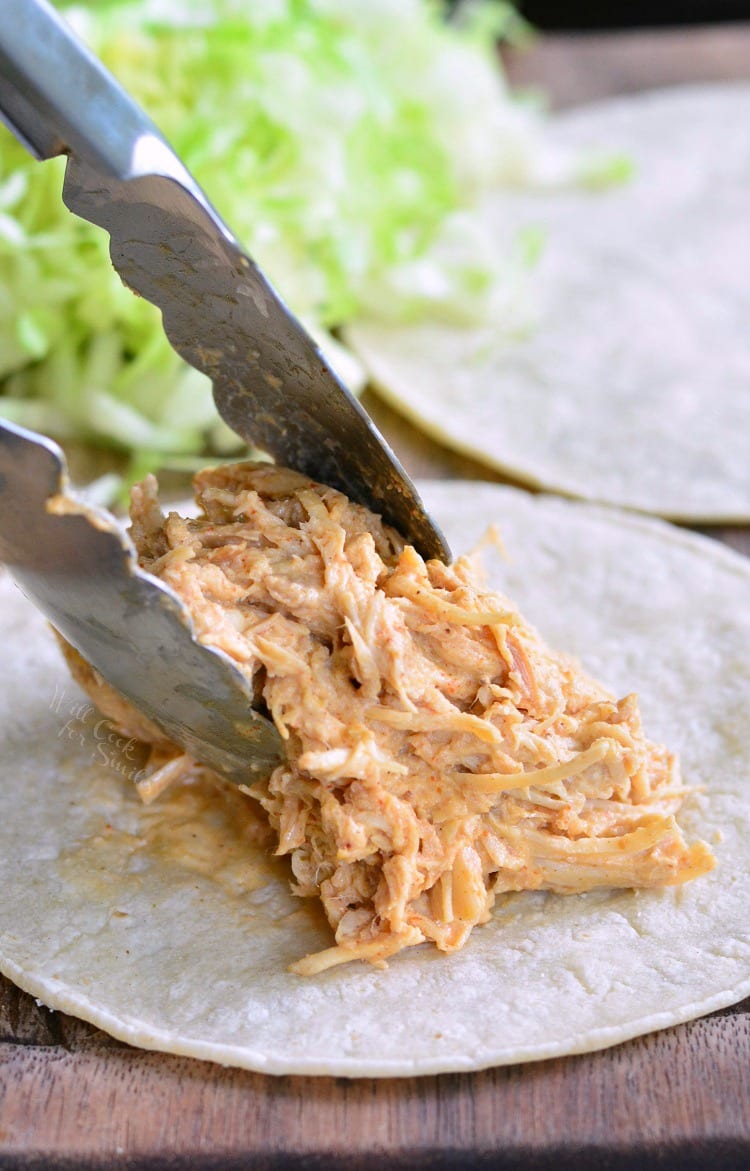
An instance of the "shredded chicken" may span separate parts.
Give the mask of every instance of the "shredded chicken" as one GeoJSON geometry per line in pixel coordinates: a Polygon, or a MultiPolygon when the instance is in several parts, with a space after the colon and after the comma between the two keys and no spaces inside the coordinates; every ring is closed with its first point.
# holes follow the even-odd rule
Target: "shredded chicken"
{"type": "Polygon", "coordinates": [[[296,473],[266,465],[242,464],[200,472],[195,481],[200,519],[161,514],[153,476],[133,490],[132,533],[143,566],[171,586],[187,605],[201,640],[228,653],[252,679],[285,743],[287,761],[251,793],[260,800],[278,837],[277,853],[290,856],[296,894],[320,898],[335,935],[335,946],[296,962],[295,971],[308,975],[359,957],[379,964],[405,947],[432,940],[443,952],[461,948],[475,925],[486,922],[499,892],[543,889],[567,894],[597,887],[652,887],[685,882],[713,868],[712,854],[703,842],[688,846],[674,818],[685,793],[673,755],[644,738],[635,695],[617,700],[569,658],[549,649],[507,599],[482,588],[479,566],[470,558],[426,562],[368,510],[296,473]]]}

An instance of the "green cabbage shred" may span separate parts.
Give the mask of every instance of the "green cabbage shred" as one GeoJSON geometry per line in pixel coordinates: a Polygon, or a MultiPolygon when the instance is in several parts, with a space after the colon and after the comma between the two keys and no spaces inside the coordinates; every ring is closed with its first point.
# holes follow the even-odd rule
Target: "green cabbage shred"
{"type": "MultiPolygon", "coordinates": [[[[93,0],[90,4],[60,5],[65,16],[149,113],[206,190],[212,201],[288,302],[320,337],[363,314],[407,322],[428,311],[453,321],[477,321],[510,301],[524,261],[517,254],[492,260],[471,219],[471,209],[489,190],[557,181],[569,165],[546,157],[541,115],[509,93],[499,67],[495,41],[518,20],[509,4],[464,3],[447,14],[443,6],[414,0],[93,0]]],[[[233,451],[240,441],[217,419],[206,378],[182,363],[164,338],[158,311],[123,288],[109,261],[107,235],[70,214],[61,203],[62,159],[36,164],[4,128],[0,132],[0,415],[61,438],[108,444],[133,455],[133,467],[188,466],[195,456],[233,451]]],[[[358,372],[343,356],[343,375],[356,384],[358,372]]]]}

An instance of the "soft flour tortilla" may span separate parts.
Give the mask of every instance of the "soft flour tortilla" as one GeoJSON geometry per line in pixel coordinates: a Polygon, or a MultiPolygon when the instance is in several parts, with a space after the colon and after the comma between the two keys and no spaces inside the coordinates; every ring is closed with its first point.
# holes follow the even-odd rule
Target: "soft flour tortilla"
{"type": "Polygon", "coordinates": [[[529,282],[537,318],[524,338],[509,337],[502,319],[485,328],[455,328],[436,321],[396,327],[365,320],[347,329],[347,340],[370,372],[375,387],[400,410],[438,439],[526,482],[569,494],[672,517],[705,521],[744,521],[750,517],[750,461],[746,458],[750,424],[750,357],[746,331],[750,312],[750,86],[685,87],[615,100],[556,117],[553,133],[564,147],[623,151],[637,170],[632,181],[606,191],[497,194],[477,213],[501,255],[521,228],[542,228],[546,240],[541,259],[529,282]]]}
{"type": "Polygon", "coordinates": [[[648,733],[680,751],[686,780],[706,791],[690,798],[680,819],[691,837],[706,837],[719,859],[714,873],[684,887],[655,892],[600,892],[568,897],[531,893],[502,897],[490,924],[475,931],[465,949],[448,957],[424,946],[398,956],[384,972],[359,963],[306,979],[288,973],[287,963],[331,940],[317,907],[289,894],[284,864],[266,858],[254,843],[260,823],[238,794],[227,808],[207,792],[177,790],[148,808],[141,806],[128,779],[139,766],[132,747],[107,741],[108,728],[71,684],[45,624],[5,577],[0,584],[3,661],[0,707],[0,967],[14,982],[55,1008],[76,1014],[135,1044],[270,1072],[381,1076],[464,1070],[592,1050],[723,1007],[750,992],[750,721],[750,562],[714,544],[655,523],[486,484],[426,484],[425,498],[457,551],[472,547],[492,521],[500,524],[509,559],[487,552],[493,584],[508,591],[556,646],[569,648],[618,693],[639,690],[648,733]]]}

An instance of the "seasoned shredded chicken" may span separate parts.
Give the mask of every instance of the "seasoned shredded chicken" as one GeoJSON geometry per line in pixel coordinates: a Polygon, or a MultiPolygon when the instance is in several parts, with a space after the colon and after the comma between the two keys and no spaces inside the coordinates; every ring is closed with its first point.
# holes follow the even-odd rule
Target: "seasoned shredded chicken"
{"type": "MultiPolygon", "coordinates": [[[[226,652],[251,676],[285,742],[286,760],[253,795],[259,798],[278,837],[277,854],[289,855],[297,894],[320,897],[335,934],[335,946],[299,961],[294,970],[307,975],[358,957],[379,963],[405,947],[431,940],[444,952],[462,947],[474,926],[487,920],[498,892],[543,889],[567,894],[597,887],[651,887],[681,883],[712,869],[713,857],[703,842],[688,847],[674,818],[685,793],[673,755],[644,738],[635,695],[617,700],[568,657],[550,650],[506,598],[483,590],[478,565],[463,557],[450,566],[423,559],[366,509],[296,473],[266,465],[242,464],[200,472],[195,481],[200,519],[161,513],[153,476],[133,490],[132,533],[143,566],[171,586],[187,604],[201,640],[226,652]]],[[[160,761],[151,790],[170,780],[170,762],[160,761]]]]}

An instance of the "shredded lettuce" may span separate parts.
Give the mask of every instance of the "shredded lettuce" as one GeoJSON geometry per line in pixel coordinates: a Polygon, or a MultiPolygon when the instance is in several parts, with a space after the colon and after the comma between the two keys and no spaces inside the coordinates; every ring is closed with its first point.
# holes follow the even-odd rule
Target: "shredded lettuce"
{"type": "MultiPolygon", "coordinates": [[[[569,162],[548,156],[540,114],[509,93],[499,68],[495,40],[517,20],[509,4],[483,2],[460,5],[449,19],[442,5],[416,0],[93,0],[89,4],[59,5],[70,22],[146,109],[205,188],[217,208],[297,313],[322,336],[363,313],[406,321],[429,309],[449,319],[472,321],[512,306],[519,274],[533,248],[497,256],[472,223],[470,209],[489,188],[554,182],[571,173],[569,162]]],[[[0,414],[61,437],[106,442],[133,453],[138,467],[212,452],[229,453],[239,441],[216,417],[207,380],[179,360],[165,339],[156,310],[124,289],[109,262],[105,234],[71,215],[60,202],[63,160],[35,164],[3,128],[0,139],[0,414]]],[[[356,384],[358,373],[349,356],[345,377],[356,384]]]]}

